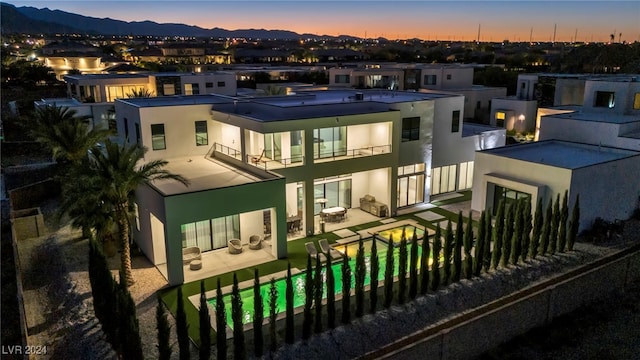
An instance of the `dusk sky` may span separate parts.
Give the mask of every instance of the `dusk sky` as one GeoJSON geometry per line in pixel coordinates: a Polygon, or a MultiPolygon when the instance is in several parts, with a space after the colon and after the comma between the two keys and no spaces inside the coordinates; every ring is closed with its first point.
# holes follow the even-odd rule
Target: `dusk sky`
{"type": "Polygon", "coordinates": [[[640,1],[407,1],[314,1],[310,0],[278,1],[263,0],[259,1],[169,1],[163,0],[111,1],[85,0],[81,1],[6,1],[17,6],[46,7],[101,18],[106,17],[127,21],[141,21],[148,20],[164,23],[168,22],[195,25],[205,28],[219,27],[231,30],[251,28],[278,29],[306,33],[333,35],[345,34],[362,37],[411,38],[450,40],[475,40],[481,24],[480,41],[529,41],[532,28],[533,41],[551,41],[557,23],[556,41],[573,41],[577,31],[577,41],[609,41],[609,35],[616,31],[616,42],[621,32],[623,41],[640,41],[640,1]]]}

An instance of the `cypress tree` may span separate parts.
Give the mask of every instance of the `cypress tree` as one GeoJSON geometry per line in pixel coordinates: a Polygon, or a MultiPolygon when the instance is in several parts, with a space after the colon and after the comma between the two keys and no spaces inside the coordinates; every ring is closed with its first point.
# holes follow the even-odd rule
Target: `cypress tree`
{"type": "Polygon", "coordinates": [[[481,271],[482,265],[482,257],[486,227],[485,222],[486,215],[485,211],[482,211],[480,217],[478,225],[478,232],[475,245],[473,259],[473,276],[479,276],[481,271]]]}
{"type": "Polygon", "coordinates": [[[578,193],[573,207],[571,220],[569,226],[569,232],[567,242],[568,250],[573,252],[574,245],[577,238],[579,226],[580,211],[579,206],[579,195],[578,193]]]}
{"type": "Polygon", "coordinates": [[[379,262],[377,251],[377,241],[374,236],[372,242],[370,260],[370,308],[369,312],[373,315],[377,309],[378,296],[379,262]]]}
{"type": "Polygon", "coordinates": [[[430,250],[429,240],[427,228],[425,228],[423,241],[421,246],[422,251],[420,259],[420,293],[424,295],[428,290],[430,278],[429,265],[429,259],[431,255],[430,250]]]}
{"type": "Polygon", "coordinates": [[[520,200],[518,200],[515,209],[516,209],[514,217],[514,231],[512,237],[512,243],[510,261],[514,265],[518,263],[520,256],[522,244],[523,222],[523,202],[520,200]]]}
{"type": "Polygon", "coordinates": [[[483,252],[482,250],[483,266],[484,272],[488,272],[491,264],[491,240],[493,235],[493,231],[492,218],[490,213],[486,211],[485,216],[486,229],[485,234],[485,240],[483,243],[483,252]]]}
{"type": "Polygon", "coordinates": [[[326,275],[327,301],[327,324],[330,329],[335,328],[335,313],[336,309],[335,302],[335,279],[332,267],[332,260],[331,256],[327,256],[326,269],[325,267],[326,275]]]}
{"type": "Polygon", "coordinates": [[[305,276],[305,300],[303,316],[303,321],[302,338],[307,339],[311,336],[311,332],[313,320],[312,310],[314,289],[313,274],[311,263],[311,257],[312,256],[308,255],[307,260],[307,266],[305,276]]]}
{"type": "Polygon", "coordinates": [[[359,242],[359,246],[357,252],[356,258],[355,275],[355,294],[356,302],[355,317],[362,317],[364,313],[364,309],[365,291],[364,286],[366,274],[366,267],[364,249],[362,237],[360,237],[359,242]]]}
{"type": "Polygon", "coordinates": [[[444,239],[444,263],[442,264],[442,268],[444,271],[444,276],[442,280],[442,285],[447,285],[451,279],[451,264],[453,252],[453,232],[451,224],[451,220],[447,220],[447,230],[445,230],[444,239]]]}
{"type": "Polygon", "coordinates": [[[316,258],[316,262],[314,280],[314,306],[315,310],[314,333],[322,333],[322,309],[323,287],[324,282],[322,276],[322,267],[319,255],[319,253],[316,258]]]}
{"type": "Polygon", "coordinates": [[[514,219],[516,211],[515,202],[512,202],[506,209],[505,223],[505,227],[503,237],[503,243],[502,256],[501,263],[503,267],[507,266],[509,262],[509,258],[511,254],[512,240],[513,235],[514,231],[514,219]]]}
{"type": "MultiPolygon", "coordinates": [[[[217,359],[222,360],[227,358],[227,347],[226,328],[227,324],[226,313],[226,309],[224,304],[224,300],[221,289],[220,278],[217,279],[216,302],[216,337],[217,359]]],[[[189,359],[189,356],[182,358],[182,355],[181,356],[181,360],[184,359],[189,359]]],[[[179,298],[181,299],[181,293],[180,293],[179,298]]],[[[181,349],[181,353],[182,354],[182,347],[181,349]]],[[[179,291],[181,291],[179,287],[179,291]]],[[[185,319],[186,322],[186,316],[185,319]]]]}
{"type": "Polygon", "coordinates": [[[558,193],[553,206],[553,212],[551,226],[550,243],[549,250],[552,255],[556,252],[558,243],[558,230],[560,222],[561,217],[560,210],[560,196],[558,193]]]}
{"type": "Polygon", "coordinates": [[[431,272],[432,273],[431,280],[431,290],[436,291],[440,285],[440,275],[439,262],[441,249],[442,245],[441,240],[441,231],[439,226],[437,226],[433,242],[433,253],[432,258],[433,256],[431,272]]]}
{"type": "Polygon", "coordinates": [[[540,243],[540,253],[545,256],[549,250],[549,245],[551,241],[550,236],[551,238],[551,228],[553,220],[552,221],[553,214],[552,207],[553,199],[551,198],[548,203],[546,209],[542,230],[540,243]]]}
{"type": "Polygon", "coordinates": [[[278,292],[275,283],[275,278],[271,278],[270,282],[269,293],[269,324],[270,346],[270,351],[274,353],[277,349],[277,329],[276,325],[277,317],[277,302],[278,292]]]}
{"type": "Polygon", "coordinates": [[[176,330],[179,349],[180,360],[190,360],[190,346],[188,332],[188,325],[186,315],[184,308],[184,302],[182,290],[182,286],[179,286],[177,292],[177,301],[176,324],[176,330]]]}
{"type": "Polygon", "coordinates": [[[384,295],[383,306],[386,308],[390,308],[393,296],[394,261],[393,250],[393,239],[391,234],[387,250],[386,257],[385,277],[384,282],[384,295]]]}
{"type": "Polygon", "coordinates": [[[534,260],[538,254],[540,246],[540,241],[544,219],[543,220],[542,199],[539,199],[537,203],[533,223],[533,232],[531,241],[530,246],[530,255],[534,260]]]}
{"type": "Polygon", "coordinates": [[[204,280],[201,280],[200,308],[199,311],[199,332],[200,338],[199,359],[204,360],[209,360],[211,353],[211,323],[207,301],[205,293],[205,287],[204,280]]]}
{"type": "Polygon", "coordinates": [[[462,261],[463,239],[463,220],[462,211],[459,211],[458,216],[458,220],[456,229],[455,234],[454,245],[453,262],[453,266],[452,281],[457,282],[460,280],[462,271],[462,261]]]}
{"type": "Polygon", "coordinates": [[[161,299],[158,295],[158,303],[156,311],[156,320],[158,333],[157,337],[158,343],[157,348],[158,346],[159,355],[158,360],[171,360],[172,347],[170,343],[170,326],[161,299]]]}
{"type": "Polygon", "coordinates": [[[293,344],[295,337],[295,326],[294,322],[295,318],[295,314],[293,312],[293,280],[291,280],[291,263],[287,263],[287,275],[285,295],[286,306],[287,316],[285,325],[284,340],[287,344],[293,344]]]}
{"type": "Polygon", "coordinates": [[[523,261],[529,257],[530,253],[531,232],[533,226],[532,222],[531,207],[531,198],[525,200],[523,215],[523,223],[522,246],[522,250],[521,255],[523,261]]]}
{"type": "Polygon", "coordinates": [[[119,333],[121,354],[125,359],[144,359],[142,348],[141,339],[139,333],[139,325],[136,313],[135,303],[128,289],[124,273],[120,270],[120,281],[118,289],[118,299],[119,333]]]}
{"type": "Polygon", "coordinates": [[[99,321],[106,336],[107,340],[115,350],[119,347],[119,342],[117,336],[117,318],[112,315],[117,313],[117,296],[118,286],[108,267],[106,258],[97,244],[95,240],[91,238],[89,244],[89,274],[95,314],[99,321]]]}
{"type": "Polygon", "coordinates": [[[341,271],[342,269],[342,313],[341,320],[343,324],[347,324],[351,322],[351,310],[350,306],[351,292],[351,269],[348,262],[348,257],[346,253],[343,257],[341,271]]]}
{"type": "Polygon", "coordinates": [[[502,200],[500,200],[497,211],[496,216],[496,220],[494,232],[493,237],[493,245],[494,243],[492,258],[492,266],[495,270],[497,268],[500,262],[502,255],[502,250],[503,244],[502,244],[504,228],[505,216],[505,202],[502,200]]]}
{"type": "MultiPolygon", "coordinates": [[[[418,245],[417,228],[414,228],[413,236],[412,236],[410,253],[409,274],[409,295],[410,299],[415,299],[418,291],[418,272],[417,268],[418,256],[418,245]]],[[[425,242],[426,240],[426,232],[425,234],[425,242]]]]}
{"type": "Polygon", "coordinates": [[[243,313],[242,309],[243,303],[239,293],[237,275],[234,271],[233,278],[232,293],[231,297],[233,330],[234,359],[245,359],[246,357],[243,323],[243,313]]]}
{"type": "Polygon", "coordinates": [[[264,321],[264,300],[262,296],[258,269],[254,268],[254,285],[253,290],[254,300],[253,323],[254,345],[254,355],[257,357],[262,357],[264,350],[263,323],[264,321]]]}
{"type": "Polygon", "coordinates": [[[399,280],[398,301],[399,304],[403,304],[405,302],[407,286],[407,254],[408,256],[407,247],[407,242],[406,238],[402,238],[400,242],[399,253],[399,265],[398,276],[399,280]]]}
{"type": "Polygon", "coordinates": [[[465,255],[464,264],[464,275],[466,279],[471,279],[473,275],[473,258],[472,254],[473,242],[473,232],[471,212],[470,211],[468,220],[466,224],[466,228],[463,234],[463,243],[465,255]]]}
{"type": "Polygon", "coordinates": [[[562,253],[565,252],[566,247],[567,233],[568,211],[568,190],[565,190],[562,200],[561,210],[560,211],[560,220],[558,238],[558,251],[562,253]]]}

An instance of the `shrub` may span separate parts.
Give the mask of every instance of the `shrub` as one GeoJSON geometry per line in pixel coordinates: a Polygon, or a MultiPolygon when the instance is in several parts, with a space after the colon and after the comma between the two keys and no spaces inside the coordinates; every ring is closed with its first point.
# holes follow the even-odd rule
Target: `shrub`
{"type": "Polygon", "coordinates": [[[531,206],[531,199],[526,199],[524,204],[523,217],[522,241],[521,256],[523,261],[529,257],[530,253],[531,232],[533,227],[532,223],[531,206]]]}
{"type": "MultiPolygon", "coordinates": [[[[481,272],[482,264],[482,256],[485,233],[486,228],[485,224],[486,212],[482,210],[480,217],[478,225],[478,233],[474,250],[473,261],[473,276],[479,276],[481,272]]],[[[471,217],[469,220],[471,221],[471,217]]]]}
{"type": "Polygon", "coordinates": [[[260,290],[261,286],[259,276],[259,272],[256,267],[254,270],[254,285],[253,289],[254,299],[253,320],[254,354],[257,358],[263,356],[264,344],[263,332],[264,312],[264,306],[262,294],[260,290]]]}
{"type": "Polygon", "coordinates": [[[483,266],[484,272],[488,272],[491,264],[491,241],[493,233],[492,217],[490,213],[486,211],[485,216],[486,229],[485,234],[485,239],[483,243],[483,252],[482,250],[483,266]]]}
{"type": "Polygon", "coordinates": [[[551,254],[554,254],[556,251],[558,243],[558,231],[560,223],[561,218],[560,209],[560,196],[558,193],[553,206],[553,212],[551,225],[550,242],[549,250],[551,254]]]}
{"type": "Polygon", "coordinates": [[[398,276],[399,280],[398,293],[398,303],[402,305],[405,301],[407,286],[407,241],[405,237],[403,237],[400,242],[399,251],[399,265],[398,276]]]}
{"type": "Polygon", "coordinates": [[[465,278],[467,279],[471,279],[473,275],[473,258],[472,254],[473,242],[473,231],[471,213],[470,211],[468,221],[466,225],[466,229],[463,235],[464,248],[465,254],[464,266],[465,278]]]}
{"type": "Polygon", "coordinates": [[[543,224],[540,242],[540,253],[545,256],[548,252],[551,234],[551,228],[553,220],[552,219],[553,215],[552,204],[554,200],[550,199],[547,205],[546,211],[543,224]]]}
{"type": "Polygon", "coordinates": [[[171,360],[172,347],[170,343],[170,325],[167,318],[162,301],[160,297],[158,297],[158,303],[156,313],[156,321],[158,333],[157,337],[158,341],[158,346],[159,355],[158,360],[171,360]]]}
{"type": "MultiPolygon", "coordinates": [[[[177,301],[176,324],[176,329],[179,351],[179,355],[181,360],[186,360],[190,359],[190,342],[188,334],[188,325],[186,315],[184,308],[184,303],[182,291],[182,287],[180,286],[177,291],[177,301]]],[[[226,326],[226,320],[222,328],[223,330],[226,326]]],[[[226,335],[225,338],[226,341],[226,335]]]]}
{"type": "Polygon", "coordinates": [[[292,280],[291,269],[291,265],[292,264],[288,263],[285,295],[286,305],[286,314],[285,337],[285,342],[289,344],[294,343],[294,337],[295,327],[294,322],[295,318],[294,311],[294,290],[292,280]]]}
{"type": "Polygon", "coordinates": [[[359,240],[359,245],[356,257],[355,276],[355,294],[356,302],[355,317],[362,317],[364,313],[364,302],[365,292],[364,285],[366,274],[366,269],[364,249],[363,245],[362,236],[359,240]]]}
{"type": "Polygon", "coordinates": [[[455,234],[454,244],[453,259],[453,264],[452,281],[457,282],[460,280],[462,271],[462,260],[463,238],[463,220],[462,211],[459,211],[458,216],[458,220],[456,229],[455,234]]]}
{"type": "Polygon", "coordinates": [[[307,260],[307,266],[305,276],[305,300],[303,316],[303,320],[302,339],[308,339],[311,335],[311,331],[313,320],[312,312],[313,300],[314,289],[313,274],[311,262],[311,257],[312,256],[308,255],[307,260]]]}
{"type": "Polygon", "coordinates": [[[316,258],[316,262],[314,278],[314,306],[315,312],[314,333],[322,333],[322,308],[323,288],[322,269],[322,265],[318,254],[316,258]]]}
{"type": "Polygon", "coordinates": [[[503,236],[503,243],[502,256],[501,263],[503,267],[507,266],[509,262],[509,258],[511,254],[512,240],[513,235],[514,231],[514,219],[516,210],[515,203],[516,202],[512,202],[506,210],[505,223],[505,228],[503,236]]]}
{"type": "Polygon", "coordinates": [[[420,293],[424,295],[428,290],[430,278],[429,266],[430,250],[427,228],[424,232],[425,236],[422,243],[422,252],[420,260],[420,293]]]}
{"type": "Polygon", "coordinates": [[[523,209],[524,211],[523,201],[518,200],[515,207],[514,222],[514,229],[512,237],[512,242],[510,258],[510,263],[516,265],[519,261],[521,252],[522,244],[523,222],[523,209]]]}
{"type": "Polygon", "coordinates": [[[377,240],[374,238],[372,242],[370,258],[371,265],[370,268],[370,308],[369,312],[373,314],[377,311],[378,294],[378,288],[379,266],[379,260],[377,252],[377,240]]]}
{"type": "Polygon", "coordinates": [[[452,256],[454,244],[454,237],[452,229],[452,225],[450,220],[448,220],[445,234],[444,239],[444,245],[443,250],[444,254],[443,271],[443,276],[442,283],[446,285],[450,282],[451,278],[451,274],[452,256]]]}
{"type": "Polygon", "coordinates": [[[532,239],[530,245],[530,251],[531,257],[535,259],[538,254],[540,246],[540,242],[542,231],[543,222],[544,222],[543,216],[542,203],[542,199],[539,199],[537,203],[534,218],[532,239]]]}
{"type": "Polygon", "coordinates": [[[390,234],[389,244],[387,249],[386,258],[385,276],[384,283],[384,298],[383,305],[385,308],[389,308],[391,304],[393,296],[393,277],[394,267],[393,244],[393,240],[390,234]]]}
{"type": "Polygon", "coordinates": [[[558,238],[558,252],[564,252],[566,248],[567,232],[568,210],[568,191],[566,190],[564,194],[562,199],[562,203],[560,211],[559,229],[558,238]]]}
{"type": "Polygon", "coordinates": [[[496,222],[493,237],[494,246],[494,250],[492,256],[492,265],[494,269],[498,267],[502,256],[503,238],[504,227],[505,219],[505,204],[502,199],[499,203],[496,216],[496,222]]]}
{"type": "MultiPolygon", "coordinates": [[[[220,279],[219,277],[217,281],[216,300],[216,337],[217,359],[219,360],[227,358],[227,349],[226,328],[227,324],[226,317],[226,311],[224,303],[224,300],[221,289],[220,279]]],[[[189,357],[184,358],[189,360],[189,357]]],[[[180,293],[182,291],[179,289],[180,293]]],[[[185,321],[186,323],[186,316],[185,321]]],[[[182,354],[182,347],[181,352],[182,354]]]]}
{"type": "Polygon", "coordinates": [[[270,346],[270,351],[274,353],[277,349],[277,329],[276,325],[277,317],[277,304],[278,292],[275,283],[275,278],[271,278],[270,282],[269,293],[269,324],[270,346]]]}
{"type": "MultiPolygon", "coordinates": [[[[412,236],[410,253],[409,274],[409,299],[415,299],[417,294],[418,280],[418,272],[417,268],[418,256],[418,245],[417,228],[414,228],[413,236],[412,236]]],[[[428,238],[425,232],[425,237],[424,241],[428,241],[428,238]]]]}
{"type": "Polygon", "coordinates": [[[238,285],[237,275],[234,271],[233,278],[232,292],[231,296],[233,331],[234,359],[242,359],[246,358],[246,354],[243,323],[243,313],[242,308],[243,304],[242,299],[240,296],[238,285]]]}
{"type": "Polygon", "coordinates": [[[440,275],[439,262],[441,249],[442,245],[441,240],[441,231],[439,226],[437,226],[433,242],[433,258],[431,271],[432,275],[431,280],[431,287],[432,291],[436,291],[440,285],[440,275]]]}
{"type": "Polygon", "coordinates": [[[567,242],[568,250],[572,252],[577,237],[579,226],[580,211],[579,206],[579,194],[578,194],[572,211],[572,215],[569,227],[569,232],[567,242]]]}
{"type": "Polygon", "coordinates": [[[346,253],[344,257],[343,257],[341,270],[342,274],[342,315],[341,320],[343,324],[347,324],[351,322],[351,310],[350,306],[351,292],[351,271],[350,267],[348,263],[348,257],[346,253]]]}

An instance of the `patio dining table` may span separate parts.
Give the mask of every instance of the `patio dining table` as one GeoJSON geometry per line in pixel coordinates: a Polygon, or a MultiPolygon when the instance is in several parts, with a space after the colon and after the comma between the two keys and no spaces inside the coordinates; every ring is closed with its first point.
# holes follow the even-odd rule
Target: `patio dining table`
{"type": "Polygon", "coordinates": [[[321,214],[328,218],[329,221],[337,221],[338,219],[342,219],[346,213],[346,208],[338,206],[334,207],[332,207],[321,210],[321,214]]]}

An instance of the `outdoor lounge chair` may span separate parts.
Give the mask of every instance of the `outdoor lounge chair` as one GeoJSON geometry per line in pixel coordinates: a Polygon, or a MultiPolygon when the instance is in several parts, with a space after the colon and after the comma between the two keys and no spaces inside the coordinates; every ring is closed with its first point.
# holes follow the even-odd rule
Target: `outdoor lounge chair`
{"type": "Polygon", "coordinates": [[[230,239],[228,242],[228,250],[230,254],[239,254],[243,251],[241,241],[240,239],[230,239]]]}
{"type": "Polygon", "coordinates": [[[307,251],[311,256],[313,260],[315,260],[319,258],[320,262],[325,262],[327,259],[325,255],[326,254],[320,253],[318,252],[316,247],[313,242],[307,242],[305,245],[307,251]]]}
{"type": "Polygon", "coordinates": [[[258,235],[251,235],[249,239],[249,249],[254,250],[258,250],[262,248],[262,237],[258,235]]]}
{"type": "Polygon", "coordinates": [[[333,259],[337,259],[342,257],[343,255],[342,253],[330,246],[327,240],[328,239],[320,239],[318,242],[321,250],[325,255],[329,256],[333,259]]]}
{"type": "Polygon", "coordinates": [[[183,264],[186,265],[191,263],[191,261],[196,260],[200,260],[201,258],[201,251],[199,247],[195,246],[191,247],[189,247],[183,248],[182,252],[183,258],[183,264]]]}

